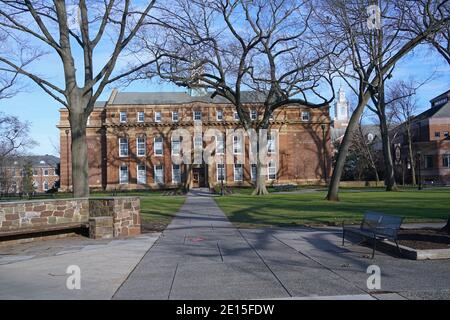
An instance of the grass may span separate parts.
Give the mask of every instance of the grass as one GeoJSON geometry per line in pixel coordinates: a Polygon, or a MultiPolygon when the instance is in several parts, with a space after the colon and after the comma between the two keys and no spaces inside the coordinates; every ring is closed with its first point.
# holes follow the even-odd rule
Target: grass
{"type": "Polygon", "coordinates": [[[343,220],[350,223],[359,222],[364,212],[369,210],[402,216],[406,218],[405,222],[438,222],[447,218],[450,213],[450,189],[445,189],[419,191],[404,190],[397,192],[386,192],[379,190],[366,191],[362,190],[355,192],[343,190],[340,194],[340,202],[329,202],[325,200],[325,192],[319,192],[303,194],[279,194],[273,193],[266,196],[251,196],[246,192],[215,198],[216,202],[234,224],[241,227],[295,226],[300,225],[340,225],[343,220]]]}

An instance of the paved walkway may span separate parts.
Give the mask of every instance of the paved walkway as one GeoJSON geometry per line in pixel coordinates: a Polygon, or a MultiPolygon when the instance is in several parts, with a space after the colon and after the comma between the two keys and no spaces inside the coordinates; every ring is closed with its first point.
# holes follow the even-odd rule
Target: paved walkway
{"type": "Polygon", "coordinates": [[[428,290],[438,297],[450,297],[450,288],[449,261],[432,261],[418,262],[401,259],[378,253],[375,260],[368,259],[370,248],[356,246],[341,248],[340,243],[340,232],[335,229],[324,230],[306,229],[267,229],[237,230],[228,220],[213,199],[203,193],[190,195],[181,210],[153,247],[147,253],[115,295],[115,299],[240,299],[317,297],[324,297],[365,299],[414,298],[421,295],[429,296],[428,290]],[[379,264],[382,270],[382,290],[389,292],[378,295],[368,291],[366,284],[367,277],[366,268],[372,264],[379,264]]]}
{"type": "Polygon", "coordinates": [[[159,234],[146,234],[141,236],[125,239],[103,240],[95,240],[82,237],[72,237],[54,240],[37,241],[25,244],[0,246],[0,299],[110,299],[140,260],[158,238],[159,234]],[[77,290],[67,290],[66,282],[69,276],[66,272],[70,265],[76,265],[80,267],[81,275],[81,288],[77,290]]]}

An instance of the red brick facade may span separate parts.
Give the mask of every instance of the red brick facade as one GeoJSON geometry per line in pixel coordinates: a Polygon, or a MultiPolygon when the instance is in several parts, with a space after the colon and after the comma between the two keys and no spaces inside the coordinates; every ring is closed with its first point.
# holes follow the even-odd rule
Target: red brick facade
{"type": "MultiPolygon", "coordinates": [[[[431,100],[431,105],[429,109],[415,117],[412,122],[411,129],[413,145],[413,150],[415,155],[416,169],[420,164],[420,172],[422,182],[429,184],[450,184],[450,90],[431,100]]],[[[394,151],[397,144],[401,145],[401,157],[402,161],[397,163],[399,167],[403,164],[406,168],[404,170],[409,176],[408,164],[410,163],[408,157],[407,141],[405,132],[402,131],[394,141],[394,151]]],[[[420,173],[416,170],[416,176],[420,173]]],[[[401,125],[399,130],[403,130],[401,125]]]]}
{"type": "MultiPolygon", "coordinates": [[[[118,189],[173,188],[185,183],[190,187],[204,186],[211,187],[219,183],[216,164],[180,165],[181,183],[174,182],[175,175],[171,155],[172,150],[171,133],[176,129],[185,129],[194,136],[194,111],[201,119],[203,136],[207,129],[214,128],[225,134],[227,129],[237,129],[240,125],[239,121],[235,120],[234,109],[230,104],[222,102],[210,102],[200,98],[191,97],[189,102],[163,101],[156,104],[145,100],[141,102],[133,100],[127,103],[115,90],[108,102],[97,105],[89,118],[87,132],[89,156],[89,185],[95,189],[118,189]],[[119,153],[119,138],[127,139],[128,154],[121,157],[119,153]],[[155,137],[162,137],[162,155],[157,155],[155,149],[155,137]],[[137,137],[144,137],[140,150],[144,149],[144,155],[138,155],[137,144],[137,137]],[[128,167],[128,180],[119,182],[119,170],[122,166],[123,178],[128,167]],[[120,112],[126,112],[126,121],[120,122],[120,112]],[[138,165],[145,169],[138,180],[138,165]],[[178,113],[178,121],[172,120],[173,112],[178,113]],[[143,119],[138,119],[138,112],[143,112],[143,119]],[[222,111],[223,119],[217,117],[222,111]],[[158,183],[158,176],[163,180],[158,183]]],[[[270,126],[271,130],[278,130],[279,134],[278,149],[279,161],[275,176],[267,180],[267,184],[293,183],[297,184],[320,183],[329,177],[331,167],[330,146],[330,125],[329,108],[314,109],[298,106],[289,106],[275,111],[270,126]]],[[[70,135],[67,110],[61,109],[60,131],[61,151],[61,190],[67,190],[71,184],[70,135]]],[[[227,164],[225,168],[225,185],[252,185],[251,166],[248,160],[249,143],[247,138],[244,144],[246,158],[242,168],[243,180],[236,182],[234,164],[227,164]]],[[[248,108],[257,113],[257,117],[261,119],[262,111],[257,104],[248,103],[248,108]]],[[[208,146],[215,141],[203,137],[203,148],[208,146]]]]}

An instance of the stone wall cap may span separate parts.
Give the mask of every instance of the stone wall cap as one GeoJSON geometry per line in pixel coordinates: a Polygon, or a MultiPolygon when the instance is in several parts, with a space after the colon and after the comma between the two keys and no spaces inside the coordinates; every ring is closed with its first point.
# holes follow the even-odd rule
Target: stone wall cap
{"type": "Polygon", "coordinates": [[[139,196],[119,196],[115,197],[92,197],[70,198],[64,198],[32,199],[27,200],[5,201],[0,201],[0,206],[4,205],[19,204],[39,203],[44,202],[70,201],[89,200],[106,200],[127,199],[138,199],[141,197],[139,196]]]}

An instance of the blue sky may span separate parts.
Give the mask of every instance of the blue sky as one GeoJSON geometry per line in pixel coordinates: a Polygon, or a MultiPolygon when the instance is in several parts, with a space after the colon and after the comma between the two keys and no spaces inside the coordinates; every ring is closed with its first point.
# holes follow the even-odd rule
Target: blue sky
{"type": "MultiPolygon", "coordinates": [[[[30,82],[25,91],[8,100],[0,100],[0,110],[6,113],[18,116],[21,120],[31,122],[31,135],[40,144],[29,152],[35,154],[57,154],[53,145],[59,145],[59,133],[56,127],[59,120],[59,114],[58,109],[63,107],[39,88],[30,82]]],[[[434,79],[419,89],[418,95],[421,111],[429,108],[429,100],[450,88],[450,68],[442,58],[431,50],[424,47],[407,57],[397,66],[394,75],[394,79],[406,79],[413,76],[417,82],[426,79],[434,72],[434,79]]],[[[57,82],[61,82],[60,62],[53,60],[59,58],[52,56],[47,56],[34,65],[30,70],[57,82]]],[[[144,92],[149,91],[179,91],[184,89],[168,84],[161,84],[156,81],[148,82],[141,81],[132,84],[126,88],[119,88],[119,90],[144,92]]],[[[104,91],[101,100],[105,100],[110,94],[112,86],[104,91]]]]}

